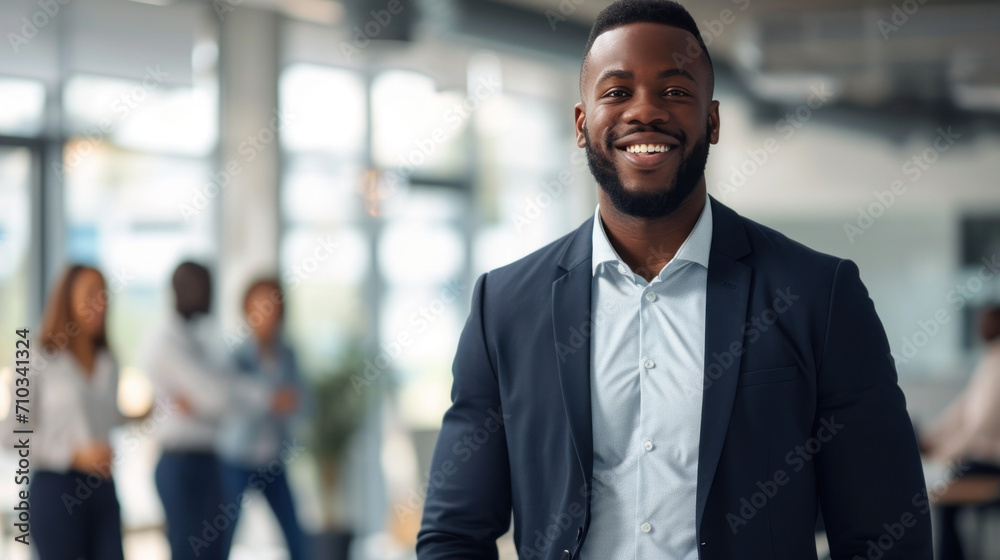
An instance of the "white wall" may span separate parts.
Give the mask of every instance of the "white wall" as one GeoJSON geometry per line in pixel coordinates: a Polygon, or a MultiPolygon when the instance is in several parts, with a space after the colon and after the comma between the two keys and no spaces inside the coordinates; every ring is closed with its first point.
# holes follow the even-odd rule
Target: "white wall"
{"type": "MultiPolygon", "coordinates": [[[[946,322],[910,360],[896,361],[902,376],[953,379],[967,376],[970,356],[961,348],[961,336],[965,310],[947,301],[950,292],[974,271],[960,271],[960,217],[966,213],[1000,212],[1000,190],[995,182],[1000,173],[1000,134],[974,134],[971,124],[931,125],[915,115],[913,132],[896,142],[888,135],[853,129],[829,117],[840,114],[828,105],[800,112],[808,118],[795,119],[796,128],[785,121],[754,123],[747,99],[723,91],[718,94],[721,104],[722,136],[720,145],[713,147],[708,174],[709,192],[736,210],[818,250],[856,261],[887,331],[893,352],[899,357],[906,348],[903,338],[923,342],[920,323],[930,321],[941,309],[946,322]],[[933,150],[939,129],[951,126],[953,144],[941,139],[933,150]],[[745,183],[733,174],[742,166],[745,183]],[[869,221],[859,211],[862,207],[873,218],[869,221]]],[[[999,281],[995,279],[978,295],[997,294],[999,281]]]]}

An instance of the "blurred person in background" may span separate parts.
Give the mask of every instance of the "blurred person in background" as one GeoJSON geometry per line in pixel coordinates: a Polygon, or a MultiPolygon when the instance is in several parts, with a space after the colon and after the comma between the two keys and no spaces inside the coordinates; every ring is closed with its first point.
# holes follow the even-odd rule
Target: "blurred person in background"
{"type": "Polygon", "coordinates": [[[275,389],[268,385],[231,372],[215,358],[218,349],[204,343],[216,339],[204,319],[211,307],[212,285],[210,273],[203,265],[185,261],[177,267],[171,280],[175,299],[175,310],[148,339],[144,354],[145,367],[153,386],[157,406],[164,406],[168,412],[156,428],[162,454],[155,470],[155,482],[166,515],[167,535],[173,560],[225,560],[227,552],[225,545],[233,528],[238,505],[224,502],[222,470],[216,452],[219,421],[231,407],[271,408],[282,415],[294,406],[296,395],[292,389],[275,389]]]}
{"type": "Polygon", "coordinates": [[[30,478],[29,492],[31,541],[36,545],[40,560],[64,560],[81,558],[93,560],[121,560],[123,556],[120,508],[112,475],[113,452],[109,444],[109,432],[125,420],[117,405],[119,366],[108,347],[105,329],[107,298],[105,280],[99,271],[90,267],[72,264],[64,273],[50,294],[43,317],[40,338],[46,363],[33,367],[29,375],[32,406],[28,413],[30,421],[17,427],[34,430],[30,436],[33,473],[30,478]]]}
{"type": "MultiPolygon", "coordinates": [[[[259,490],[270,505],[284,533],[290,560],[306,560],[305,540],[297,518],[294,500],[286,476],[289,459],[298,447],[295,437],[296,420],[301,420],[304,410],[300,399],[279,413],[269,406],[234,406],[223,419],[218,446],[223,463],[225,502],[239,506],[248,487],[259,490]]],[[[234,349],[231,365],[239,375],[262,383],[274,389],[290,388],[299,396],[304,394],[302,381],[294,353],[283,337],[284,296],[278,279],[261,279],[251,284],[245,292],[243,303],[244,315],[254,334],[234,349]]],[[[229,532],[224,547],[228,552],[233,533],[229,532]]]]}
{"type": "MultiPolygon", "coordinates": [[[[993,306],[984,311],[979,320],[979,334],[985,344],[984,353],[967,387],[923,434],[921,441],[923,451],[932,459],[957,465],[956,471],[962,476],[1000,475],[1000,306],[993,306]]],[[[963,560],[965,557],[958,528],[958,516],[962,506],[945,505],[938,507],[939,523],[938,560],[963,560]]]]}

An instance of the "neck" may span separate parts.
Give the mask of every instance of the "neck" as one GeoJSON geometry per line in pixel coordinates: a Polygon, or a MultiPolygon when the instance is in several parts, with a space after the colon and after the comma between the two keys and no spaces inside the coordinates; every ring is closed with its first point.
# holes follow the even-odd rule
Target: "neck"
{"type": "Polygon", "coordinates": [[[274,355],[275,338],[273,336],[267,339],[258,338],[257,341],[258,351],[261,356],[270,356],[274,355]]]}
{"type": "Polygon", "coordinates": [[[670,262],[695,226],[706,204],[706,187],[703,179],[697,188],[689,195],[675,211],[666,216],[654,218],[639,218],[621,213],[615,208],[603,190],[599,193],[600,210],[599,214],[611,245],[628,266],[648,282],[657,276],[666,264],[670,262]]]}
{"type": "Polygon", "coordinates": [[[190,321],[201,312],[198,311],[188,310],[182,310],[178,309],[177,311],[181,318],[185,321],[190,321]]]}
{"type": "Polygon", "coordinates": [[[96,348],[93,341],[85,338],[81,335],[73,338],[67,348],[74,356],[86,374],[92,373],[96,355],[96,348]]]}

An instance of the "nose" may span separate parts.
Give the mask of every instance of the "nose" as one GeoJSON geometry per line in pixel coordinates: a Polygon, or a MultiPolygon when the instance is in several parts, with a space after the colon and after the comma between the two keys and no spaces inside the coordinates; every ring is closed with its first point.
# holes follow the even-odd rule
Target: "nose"
{"type": "Polygon", "coordinates": [[[623,120],[627,123],[632,124],[645,124],[664,123],[670,120],[669,112],[665,108],[663,100],[657,93],[645,88],[641,88],[635,92],[626,109],[622,116],[623,120]]]}

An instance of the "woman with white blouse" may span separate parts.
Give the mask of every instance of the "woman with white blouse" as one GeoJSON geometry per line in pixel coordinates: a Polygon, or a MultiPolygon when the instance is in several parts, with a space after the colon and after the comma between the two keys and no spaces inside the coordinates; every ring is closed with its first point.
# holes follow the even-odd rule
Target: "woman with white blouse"
{"type": "Polygon", "coordinates": [[[119,560],[123,558],[120,513],[112,472],[113,453],[109,443],[109,432],[125,420],[117,408],[118,366],[107,345],[105,330],[107,293],[103,276],[94,268],[74,264],[67,269],[49,296],[29,377],[30,383],[29,424],[18,425],[32,430],[31,439],[32,470],[28,490],[31,515],[30,534],[41,560],[62,560],[84,558],[91,560],[119,560]]]}

